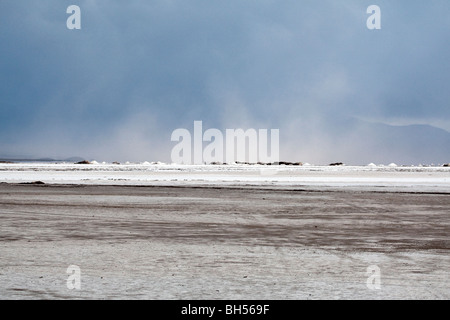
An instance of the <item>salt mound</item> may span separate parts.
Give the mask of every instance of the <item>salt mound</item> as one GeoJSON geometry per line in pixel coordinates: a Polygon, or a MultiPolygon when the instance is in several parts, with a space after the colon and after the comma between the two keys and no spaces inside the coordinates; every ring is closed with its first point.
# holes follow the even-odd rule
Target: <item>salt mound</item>
{"type": "Polygon", "coordinates": [[[98,162],[94,160],[95,161],[91,161],[91,164],[96,165],[100,164],[98,162]]]}
{"type": "Polygon", "coordinates": [[[372,167],[376,167],[376,164],[372,163],[371,163],[366,166],[372,167]]]}
{"type": "Polygon", "coordinates": [[[389,167],[396,167],[398,166],[394,163],[392,163],[387,166],[389,167]]]}

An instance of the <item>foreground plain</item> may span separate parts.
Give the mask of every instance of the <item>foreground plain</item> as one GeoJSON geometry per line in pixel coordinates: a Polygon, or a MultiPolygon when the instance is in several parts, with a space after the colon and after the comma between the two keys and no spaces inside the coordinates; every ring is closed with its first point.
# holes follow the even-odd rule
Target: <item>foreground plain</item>
{"type": "Polygon", "coordinates": [[[450,242],[448,236],[450,232],[450,194],[439,193],[304,189],[277,189],[248,187],[130,186],[0,184],[0,299],[74,299],[78,298],[109,299],[450,299],[450,242]],[[69,275],[65,272],[70,264],[81,268],[81,290],[69,290],[66,285],[69,275]],[[381,289],[372,291],[367,287],[368,266],[378,266],[380,270],[381,289]]]}

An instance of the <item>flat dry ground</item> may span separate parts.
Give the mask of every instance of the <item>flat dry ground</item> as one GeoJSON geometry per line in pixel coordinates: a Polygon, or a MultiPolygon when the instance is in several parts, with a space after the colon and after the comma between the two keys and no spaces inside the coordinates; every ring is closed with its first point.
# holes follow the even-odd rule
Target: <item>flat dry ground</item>
{"type": "Polygon", "coordinates": [[[450,194],[374,192],[339,190],[290,190],[222,187],[164,187],[37,185],[0,184],[0,299],[90,298],[102,299],[450,299],[450,194]],[[81,270],[81,290],[69,290],[66,285],[68,265],[78,265],[81,270]],[[373,265],[380,267],[381,290],[370,290],[367,286],[367,268],[373,265]]]}

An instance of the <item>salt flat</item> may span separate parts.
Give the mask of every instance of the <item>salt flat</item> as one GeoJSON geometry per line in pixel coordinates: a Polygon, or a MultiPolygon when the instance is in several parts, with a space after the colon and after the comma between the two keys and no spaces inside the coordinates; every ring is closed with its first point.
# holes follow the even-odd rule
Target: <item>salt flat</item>
{"type": "Polygon", "coordinates": [[[120,165],[108,164],[81,165],[61,163],[57,164],[37,163],[21,163],[19,164],[0,164],[0,182],[17,183],[40,181],[53,184],[85,184],[108,185],[127,185],[208,186],[225,186],[229,185],[288,188],[336,188],[375,190],[432,192],[450,192],[450,167],[400,167],[378,166],[283,166],[249,165],[190,165],[144,164],[124,164],[120,165]]]}
{"type": "Polygon", "coordinates": [[[450,299],[450,257],[449,168],[331,167],[288,167],[279,169],[257,166],[87,165],[14,164],[0,166],[0,298],[7,299],[89,299],[428,299],[450,299]],[[68,290],[66,268],[75,264],[81,268],[81,290],[68,290]],[[373,291],[367,286],[368,266],[380,267],[381,288],[373,291]],[[42,180],[44,185],[22,184],[42,180]]]}

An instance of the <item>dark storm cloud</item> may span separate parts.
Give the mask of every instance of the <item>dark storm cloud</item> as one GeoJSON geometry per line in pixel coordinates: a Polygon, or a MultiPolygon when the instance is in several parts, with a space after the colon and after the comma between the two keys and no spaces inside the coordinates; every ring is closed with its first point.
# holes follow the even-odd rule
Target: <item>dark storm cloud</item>
{"type": "Polygon", "coordinates": [[[324,150],[335,145],[326,137],[342,132],[337,120],[350,117],[387,123],[429,123],[450,130],[449,83],[450,54],[449,23],[450,3],[446,1],[347,1],[343,4],[336,1],[135,1],[122,2],[102,1],[28,1],[0,2],[0,98],[0,145],[3,153],[60,156],[83,155],[101,160],[170,160],[170,132],[179,127],[191,128],[194,120],[204,120],[204,127],[231,128],[245,127],[262,128],[280,128],[282,152],[285,156],[304,159],[306,154],[317,161],[327,161],[329,156],[324,150]],[[373,3],[382,8],[382,30],[370,31],[366,28],[366,8],[373,3]],[[80,5],[82,13],[82,30],[66,29],[66,8],[72,4],[80,5]]]}

